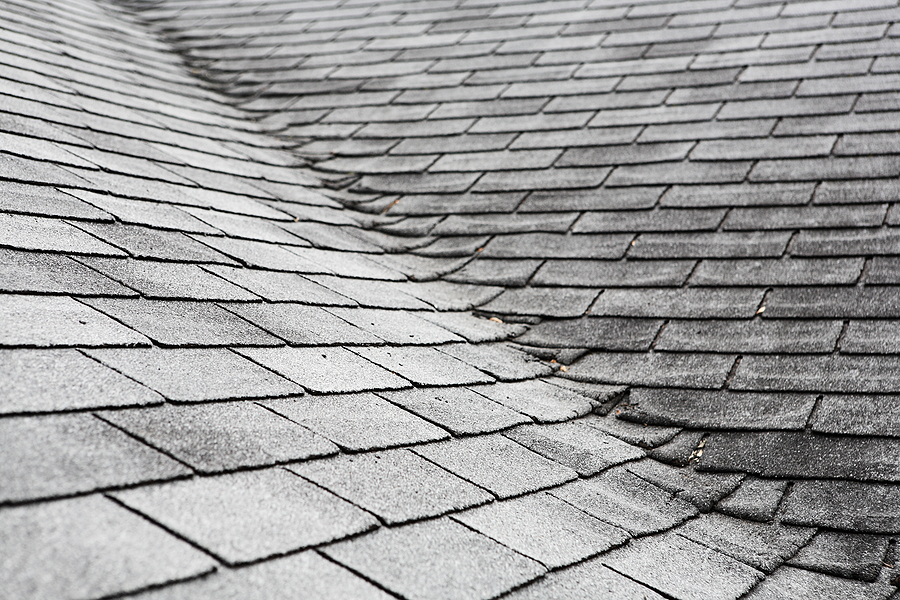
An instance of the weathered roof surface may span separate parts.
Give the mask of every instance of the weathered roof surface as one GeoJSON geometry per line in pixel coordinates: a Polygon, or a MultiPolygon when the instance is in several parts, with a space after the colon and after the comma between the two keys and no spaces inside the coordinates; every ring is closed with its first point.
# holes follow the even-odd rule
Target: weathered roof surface
{"type": "Polygon", "coordinates": [[[408,598],[899,599],[895,554],[900,525],[900,141],[900,9],[896,0],[782,2],[766,0],[539,0],[269,0],[5,1],[0,11],[0,598],[408,598]]]}

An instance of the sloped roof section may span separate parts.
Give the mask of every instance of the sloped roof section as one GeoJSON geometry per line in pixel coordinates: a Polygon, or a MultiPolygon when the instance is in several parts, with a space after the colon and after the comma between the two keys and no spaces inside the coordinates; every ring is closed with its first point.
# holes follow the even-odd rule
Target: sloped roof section
{"type": "Polygon", "coordinates": [[[8,1],[0,5],[0,542],[0,599],[326,598],[803,599],[898,600],[897,541],[900,530],[900,136],[900,6],[896,0],[783,2],[764,0],[427,0],[8,1]]]}

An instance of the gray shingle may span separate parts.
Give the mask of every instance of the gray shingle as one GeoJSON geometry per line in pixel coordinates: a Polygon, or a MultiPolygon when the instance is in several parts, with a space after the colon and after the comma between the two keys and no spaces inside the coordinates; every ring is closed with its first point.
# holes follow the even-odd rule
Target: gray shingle
{"type": "Polygon", "coordinates": [[[415,344],[424,345],[463,341],[461,338],[443,328],[422,319],[410,312],[394,310],[360,309],[335,307],[326,309],[331,313],[355,326],[384,340],[389,343],[410,345],[415,344]]]}
{"type": "Polygon", "coordinates": [[[707,162],[664,162],[644,165],[618,166],[610,176],[606,185],[613,186],[680,184],[738,183],[744,180],[750,170],[752,163],[743,161],[717,163],[707,162]]]}
{"type": "Polygon", "coordinates": [[[845,206],[818,206],[737,208],[731,211],[723,224],[723,228],[728,230],[791,229],[804,228],[871,227],[881,225],[886,213],[887,205],[869,204],[845,206]]]}
{"type": "Polygon", "coordinates": [[[526,284],[542,264],[541,260],[501,260],[479,259],[471,262],[458,271],[445,278],[450,281],[476,284],[522,286],[526,284]]]}
{"type": "Polygon", "coordinates": [[[217,403],[188,406],[167,405],[149,410],[107,411],[99,414],[102,418],[202,473],[212,473],[305,459],[337,452],[337,447],[321,437],[253,403],[217,403]]]}
{"type": "Polygon", "coordinates": [[[657,353],[648,354],[632,353],[617,353],[594,352],[569,367],[567,376],[577,380],[597,382],[652,386],[662,386],[717,389],[721,387],[734,362],[734,356],[705,353],[689,354],[657,353]]]}
{"type": "Polygon", "coordinates": [[[742,519],[764,522],[772,520],[781,502],[789,482],[782,480],[767,480],[749,476],[743,480],[738,488],[728,496],[718,502],[716,509],[724,513],[742,519]]]}
{"type": "Polygon", "coordinates": [[[770,573],[792,556],[811,539],[815,532],[814,529],[789,526],[774,523],[768,524],[756,523],[714,513],[710,513],[686,523],[676,530],[679,535],[722,553],[763,572],[770,573]]]}
{"type": "Polygon", "coordinates": [[[573,258],[596,259],[617,259],[623,257],[632,239],[632,235],[571,235],[540,233],[528,233],[494,237],[485,247],[480,255],[492,258],[573,258]]]}
{"type": "Polygon", "coordinates": [[[188,264],[87,257],[78,259],[84,264],[140,292],[147,299],[186,299],[209,300],[256,301],[259,297],[221,278],[207,272],[196,265],[188,264]]]}
{"type": "Polygon", "coordinates": [[[655,205],[665,188],[661,187],[629,187],[627,188],[602,188],[594,190],[583,190],[543,192],[538,191],[529,194],[519,207],[518,212],[549,212],[555,210],[605,210],[628,209],[648,209],[655,205]]]}
{"type": "Polygon", "coordinates": [[[847,229],[816,231],[801,231],[796,235],[791,244],[791,254],[797,256],[842,256],[892,254],[900,254],[900,236],[896,230],[892,228],[870,229],[847,229]]]}
{"type": "Polygon", "coordinates": [[[552,374],[554,370],[551,365],[541,361],[533,356],[508,345],[498,344],[484,344],[480,345],[466,344],[450,344],[441,347],[440,351],[450,355],[502,381],[519,381],[552,374]]]}
{"type": "Polygon", "coordinates": [[[507,498],[555,486],[578,477],[575,471],[545,458],[504,437],[497,435],[461,438],[439,443],[414,447],[413,451],[464,479],[488,490],[499,498],[507,498]]]}
{"type": "Polygon", "coordinates": [[[569,423],[534,425],[522,425],[503,434],[539,454],[575,470],[583,477],[589,477],[617,464],[644,457],[645,451],[625,443],[610,435],[598,434],[597,430],[576,422],[569,423]]]}
{"type": "Polygon", "coordinates": [[[480,394],[511,409],[526,415],[540,422],[556,422],[570,420],[588,413],[592,410],[592,405],[587,397],[576,392],[538,380],[529,380],[512,383],[499,383],[488,386],[480,386],[469,388],[480,394]]]}
{"type": "Polygon", "coordinates": [[[887,600],[897,588],[883,584],[868,584],[789,567],[782,567],[763,582],[747,596],[748,600],[775,600],[781,598],[790,597],[799,600],[826,599],[867,600],[887,600]]]}
{"type": "Polygon", "coordinates": [[[98,495],[83,498],[5,509],[0,514],[0,530],[4,540],[20,549],[0,563],[0,578],[4,583],[4,596],[26,600],[49,598],[81,598],[113,595],[200,576],[213,570],[215,563],[211,558],[131,512],[98,495]]]}
{"type": "Polygon", "coordinates": [[[791,524],[815,526],[866,533],[894,533],[900,528],[900,515],[896,510],[900,497],[900,485],[873,484],[851,481],[805,480],[795,482],[784,504],[783,521],[791,524]]]}
{"type": "Polygon", "coordinates": [[[546,493],[538,493],[532,495],[490,504],[454,515],[453,519],[552,569],[562,567],[582,560],[625,542],[630,537],[624,531],[599,520],[546,493]]]}
{"type": "Polygon", "coordinates": [[[151,390],[88,358],[74,350],[0,350],[0,396],[3,400],[0,410],[1,414],[53,412],[77,409],[126,406],[140,406],[160,403],[163,399],[151,390]]]}
{"type": "Polygon", "coordinates": [[[384,342],[380,338],[357,327],[333,315],[322,308],[297,304],[228,304],[226,308],[261,328],[274,334],[291,344],[305,346],[343,344],[378,344],[384,342]]]}
{"type": "Polygon", "coordinates": [[[124,252],[98,239],[59,219],[0,213],[0,246],[25,250],[36,250],[106,256],[125,256],[124,252]]]}
{"type": "Polygon", "coordinates": [[[678,287],[682,285],[697,263],[691,260],[671,261],[593,261],[547,260],[534,276],[532,283],[536,285],[572,285],[576,284],[599,287],[643,287],[648,286],[678,287]]]}
{"type": "Polygon", "coordinates": [[[788,561],[790,565],[836,576],[863,580],[871,582],[876,580],[880,572],[888,550],[888,538],[882,536],[850,534],[840,532],[820,531],[813,539],[788,561]]]}
{"type": "Polygon", "coordinates": [[[108,488],[181,477],[190,473],[184,466],[94,417],[85,413],[39,417],[8,418],[0,421],[2,452],[6,458],[0,467],[5,484],[0,496],[0,502],[6,503],[64,496],[108,488]]]}
{"type": "Polygon", "coordinates": [[[317,304],[339,306],[353,306],[357,304],[369,308],[380,308],[422,310],[430,308],[429,304],[414,297],[408,293],[411,289],[406,282],[383,281],[354,279],[325,275],[310,275],[302,279],[310,280],[332,292],[335,300],[328,302],[314,302],[317,304]]]}
{"type": "Polygon", "coordinates": [[[508,597],[512,600],[539,600],[545,598],[564,598],[570,600],[660,600],[664,598],[652,590],[603,566],[601,557],[589,560],[567,569],[552,572],[529,586],[515,590],[508,597]]]}
{"type": "Polygon", "coordinates": [[[634,536],[666,530],[698,514],[696,508],[659,487],[620,467],[616,467],[590,479],[583,479],[552,490],[551,494],[601,520],[626,530],[634,536]]]}
{"type": "Polygon", "coordinates": [[[753,320],[670,321],[662,331],[655,348],[666,351],[753,353],[771,354],[775,353],[790,354],[829,353],[835,348],[835,344],[842,330],[842,323],[838,321],[806,320],[753,320]]]}
{"type": "Polygon", "coordinates": [[[144,258],[183,262],[204,262],[237,265],[234,260],[200,243],[180,232],[160,230],[116,223],[77,222],[77,227],[125,251],[134,258],[144,258]]]}
{"type": "Polygon", "coordinates": [[[665,208],[651,211],[591,212],[584,214],[575,224],[571,230],[575,233],[614,232],[675,231],[694,231],[713,230],[717,228],[726,214],[725,209],[696,209],[686,210],[665,208]]]}
{"type": "Polygon", "coordinates": [[[666,464],[649,458],[626,464],[623,468],[643,479],[652,483],[682,499],[693,504],[703,513],[708,513],[718,501],[736,489],[745,476],[741,474],[717,473],[701,473],[690,467],[684,468],[666,464]]]}
{"type": "Polygon", "coordinates": [[[756,286],[849,285],[855,283],[861,273],[864,259],[860,258],[850,258],[826,260],[811,258],[786,258],[781,260],[775,259],[741,260],[702,260],[691,278],[690,285],[705,286],[721,286],[725,285],[756,286]]]}
{"type": "Polygon", "coordinates": [[[330,459],[306,462],[290,467],[292,471],[374,514],[389,526],[453,512],[493,500],[493,496],[468,482],[453,475],[407,450],[400,449],[350,456],[344,455],[330,459]]]}
{"type": "MultiPolygon", "coordinates": [[[[770,205],[792,205],[807,204],[816,185],[808,183],[774,183],[768,184],[707,185],[673,186],[663,195],[659,203],[663,206],[682,207],[747,206],[770,205]]],[[[823,187],[830,182],[822,182],[823,187]]]]}
{"type": "Polygon", "coordinates": [[[67,194],[55,188],[51,187],[4,181],[4,195],[0,201],[0,207],[5,212],[20,213],[51,217],[60,217],[78,219],[89,219],[103,221],[112,221],[112,217],[106,213],[67,194]]]}
{"type": "Polygon", "coordinates": [[[820,399],[808,426],[814,431],[834,434],[900,437],[900,414],[895,410],[897,401],[895,396],[879,396],[867,394],[865,395],[825,395],[820,399]]]}
{"type": "Polygon", "coordinates": [[[895,354],[900,353],[900,321],[874,321],[851,321],[840,344],[842,353],[861,354],[895,354]]]}
{"type": "Polygon", "coordinates": [[[394,529],[384,528],[373,534],[328,547],[322,551],[330,558],[403,597],[418,600],[436,600],[489,599],[541,576],[547,570],[539,564],[453,521],[442,519],[394,529]]]}
{"type": "Polygon", "coordinates": [[[649,348],[662,324],[660,320],[641,319],[600,318],[583,317],[579,319],[546,320],[534,326],[516,340],[519,344],[546,347],[585,348],[609,350],[644,351],[649,348]]]}
{"type": "Polygon", "coordinates": [[[247,348],[241,349],[240,353],[291,380],[316,393],[343,393],[365,391],[375,389],[398,389],[410,386],[407,381],[371,362],[341,347],[311,347],[307,348],[247,348]]]}
{"type": "Polygon", "coordinates": [[[445,388],[416,388],[392,392],[379,392],[379,396],[410,411],[428,421],[436,424],[456,435],[487,433],[504,429],[523,423],[530,423],[531,419],[464,387],[447,387],[445,388]]]}
{"type": "Polygon", "coordinates": [[[299,302],[305,304],[333,306],[355,306],[356,302],[350,299],[296,274],[279,272],[237,268],[215,265],[206,265],[205,269],[272,302],[299,302]]]}
{"type": "Polygon", "coordinates": [[[893,287],[876,287],[838,288],[831,287],[774,289],[765,301],[766,310],[763,316],[777,318],[787,317],[814,318],[861,318],[874,317],[879,318],[900,317],[900,304],[898,304],[898,290],[893,287]]]}
{"type": "Polygon", "coordinates": [[[310,396],[264,402],[264,406],[322,435],[347,451],[361,451],[393,447],[444,439],[449,437],[446,431],[372,394],[366,393],[329,396],[310,396]]]}
{"type": "Polygon", "coordinates": [[[112,368],[158,392],[169,399],[178,402],[190,402],[244,398],[257,398],[303,394],[303,388],[281,377],[226,349],[98,349],[87,351],[89,355],[112,368]]]}
{"type": "Polygon", "coordinates": [[[675,533],[666,534],[636,541],[607,555],[602,559],[604,564],[621,573],[679,600],[692,600],[702,598],[713,600],[737,600],[763,578],[762,573],[719,552],[687,539],[675,533]]]}
{"type": "Polygon", "coordinates": [[[804,427],[816,401],[815,394],[740,393],[723,390],[718,391],[656,389],[644,389],[639,388],[631,390],[627,404],[620,408],[619,418],[638,423],[666,426],[678,426],[696,429],[739,429],[762,430],[789,429],[799,430],[804,427]]]}
{"type": "Polygon", "coordinates": [[[527,288],[508,289],[491,301],[478,308],[483,311],[489,313],[520,315],[533,315],[559,317],[577,317],[583,315],[597,296],[598,290],[579,288],[562,288],[558,287],[548,288],[526,287],[527,288]]]}
{"type": "Polygon", "coordinates": [[[0,300],[0,314],[5,325],[0,334],[0,346],[19,346],[42,347],[65,346],[99,347],[106,346],[149,346],[149,340],[139,333],[128,328],[88,306],[67,297],[53,297],[33,295],[1,295],[0,300]]]}
{"type": "Polygon", "coordinates": [[[637,318],[641,317],[672,318],[749,318],[753,316],[763,297],[763,289],[710,289],[704,288],[670,289],[638,288],[640,289],[607,289],[598,298],[590,310],[590,314],[603,317],[624,317],[637,318]]]}
{"type": "Polygon", "coordinates": [[[355,353],[392,372],[396,373],[418,385],[458,385],[493,382],[494,378],[459,360],[432,347],[400,346],[402,347],[360,347],[352,349],[355,353]]]}
{"type": "Polygon", "coordinates": [[[724,232],[704,233],[697,232],[687,233],[642,234],[633,242],[628,254],[629,258],[648,258],[655,259],[678,258],[736,258],[759,257],[778,257],[782,255],[791,237],[791,232],[766,232],[754,231],[747,233],[724,232]]]}
{"type": "Polygon", "coordinates": [[[715,433],[708,439],[698,467],[703,470],[748,472],[765,477],[798,478],[831,478],[867,481],[900,481],[900,446],[893,440],[871,437],[856,439],[849,437],[835,437],[797,432],[744,432],[740,433],[715,433]]]}
{"type": "Polygon", "coordinates": [[[255,326],[214,304],[204,302],[98,298],[83,300],[89,305],[121,321],[145,335],[162,346],[282,345],[281,341],[255,326]]]}
{"type": "Polygon", "coordinates": [[[136,296],[137,293],[66,256],[55,254],[28,252],[0,249],[0,292],[25,292],[59,294],[69,294],[81,296],[136,296]]]}
{"type": "Polygon", "coordinates": [[[769,355],[765,356],[746,356],[741,363],[731,384],[731,388],[764,391],[768,390],[824,392],[877,393],[894,392],[893,377],[900,365],[900,356],[843,356],[839,355],[823,356],[769,355]]]}
{"type": "Polygon", "coordinates": [[[298,554],[257,564],[237,570],[219,569],[215,574],[178,585],[167,587],[144,594],[142,598],[148,600],[228,600],[240,598],[246,600],[266,600],[290,595],[298,590],[302,590],[314,597],[324,600],[336,600],[351,598],[362,600],[389,600],[391,596],[347,570],[322,557],[313,551],[306,551],[298,554]]]}
{"type": "Polygon", "coordinates": [[[378,523],[371,515],[285,470],[274,468],[178,482],[120,492],[114,496],[130,508],[145,515],[231,565],[250,562],[367,531],[378,523]]]}
{"type": "Polygon", "coordinates": [[[595,188],[603,183],[610,171],[610,167],[582,168],[574,168],[557,168],[539,171],[516,171],[490,172],[483,175],[472,189],[477,192],[556,190],[595,188]]]}

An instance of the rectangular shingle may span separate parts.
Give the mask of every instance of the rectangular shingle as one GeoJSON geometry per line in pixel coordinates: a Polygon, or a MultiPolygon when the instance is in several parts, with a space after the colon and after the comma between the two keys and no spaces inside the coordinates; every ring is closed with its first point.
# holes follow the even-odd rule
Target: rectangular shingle
{"type": "Polygon", "coordinates": [[[872,227],[881,225],[887,211],[887,205],[881,204],[862,204],[864,205],[776,207],[734,208],[728,215],[723,224],[723,228],[727,230],[790,229],[805,228],[872,227]]]}
{"type": "Polygon", "coordinates": [[[598,259],[602,258],[613,259],[622,258],[632,238],[632,235],[571,235],[547,233],[527,233],[498,236],[494,236],[484,248],[480,255],[495,258],[581,258],[598,259]]]}
{"type": "Polygon", "coordinates": [[[856,282],[862,270],[864,259],[860,258],[820,259],[787,258],[783,259],[729,260],[702,260],[691,278],[690,284],[700,286],[716,286],[727,285],[750,286],[850,285],[856,282]]]}
{"type": "Polygon", "coordinates": [[[0,246],[31,251],[35,250],[106,256],[125,256],[124,252],[86,233],[64,221],[52,218],[0,213],[0,246]]]}
{"type": "Polygon", "coordinates": [[[161,486],[146,487],[117,494],[116,498],[130,508],[149,517],[230,565],[245,563],[331,541],[366,531],[376,526],[376,519],[364,511],[283,469],[275,468],[261,471],[240,472],[228,475],[184,481],[161,486]]]}
{"type": "Polygon", "coordinates": [[[594,352],[569,367],[567,375],[575,380],[649,386],[664,386],[714,389],[722,386],[736,358],[732,355],[703,353],[691,354],[653,353],[616,353],[594,352]]]}
{"type": "Polygon", "coordinates": [[[547,260],[533,277],[532,283],[536,285],[579,285],[599,287],[608,287],[681,286],[693,269],[696,263],[690,260],[672,261],[589,261],[547,260]]]}
{"type": "Polygon", "coordinates": [[[68,346],[99,347],[106,346],[146,346],[150,343],[146,337],[86,305],[67,297],[28,295],[1,295],[0,300],[0,320],[5,324],[0,333],[0,346],[18,346],[41,347],[68,346]]]}
{"type": "Polygon", "coordinates": [[[136,329],[162,346],[214,346],[237,345],[282,345],[281,341],[255,326],[214,304],[205,302],[132,299],[87,299],[85,302],[136,329]]]}
{"type": "Polygon", "coordinates": [[[866,481],[900,482],[900,449],[892,439],[872,437],[859,438],[813,434],[802,432],[741,432],[737,433],[714,433],[707,440],[698,468],[702,470],[747,472],[768,478],[809,478],[846,479],[866,481]]]}
{"type": "Polygon", "coordinates": [[[900,501],[900,485],[869,484],[851,481],[803,480],[795,483],[784,504],[784,522],[798,525],[817,526],[863,533],[893,533],[900,525],[900,516],[894,508],[900,501]]]}
{"type": "Polygon", "coordinates": [[[900,437],[900,414],[895,410],[896,400],[895,396],[876,396],[868,395],[826,395],[820,400],[810,421],[810,427],[813,431],[833,434],[895,437],[900,437]]]}
{"type": "Polygon", "coordinates": [[[843,327],[841,321],[803,320],[753,320],[670,321],[662,331],[655,347],[660,350],[686,352],[696,351],[742,353],[831,353],[843,327]]]}
{"type": "Polygon", "coordinates": [[[102,412],[100,417],[138,438],[162,450],[201,473],[212,473],[300,460],[336,453],[337,447],[318,435],[254,403],[232,402],[228,403],[207,403],[189,406],[166,405],[155,409],[148,409],[102,412]]]}
{"type": "Polygon", "coordinates": [[[171,479],[187,475],[191,472],[181,464],[89,414],[70,414],[39,417],[6,418],[0,421],[0,442],[5,459],[0,466],[4,486],[0,496],[0,502],[6,503],[65,496],[106,488],[133,485],[138,483],[171,479]]]}
{"type": "Polygon", "coordinates": [[[627,540],[629,536],[623,530],[607,524],[579,510],[551,495],[541,493],[496,503],[466,511],[453,517],[457,521],[551,568],[562,567],[604,551],[627,540]]]}
{"type": "Polygon", "coordinates": [[[410,386],[407,381],[371,362],[341,347],[305,347],[301,348],[240,348],[240,353],[251,359],[316,393],[344,393],[365,391],[377,389],[400,389],[410,386]]]}
{"type": "Polygon", "coordinates": [[[603,521],[626,530],[633,535],[652,533],[668,529],[697,514],[697,508],[685,501],[677,498],[668,492],[622,468],[618,467],[606,471],[594,478],[580,480],[551,491],[551,494],[603,521]]]}
{"type": "Polygon", "coordinates": [[[453,512],[488,502],[494,499],[489,493],[427,461],[406,449],[398,449],[352,456],[345,455],[324,460],[308,461],[290,468],[295,473],[373,513],[389,526],[453,512]]]}
{"type": "Polygon", "coordinates": [[[669,389],[635,389],[630,392],[629,402],[621,411],[619,418],[634,422],[662,426],[678,426],[696,429],[748,429],[755,430],[792,429],[799,430],[804,427],[816,401],[816,394],[788,394],[770,393],[760,394],[726,391],[675,390],[669,389]]]}
{"type": "Polygon", "coordinates": [[[682,207],[745,206],[768,205],[790,205],[807,204],[816,186],[810,183],[777,183],[775,184],[748,184],[711,186],[672,186],[662,197],[660,202],[662,206],[682,207]]]}
{"type": "Polygon", "coordinates": [[[383,528],[373,534],[329,547],[323,551],[329,558],[348,567],[402,597],[424,600],[442,600],[466,597],[475,600],[488,600],[539,577],[547,571],[544,566],[452,520],[442,519],[414,524],[400,528],[383,528]]]}
{"type": "Polygon", "coordinates": [[[528,346],[601,349],[606,350],[637,351],[646,351],[656,336],[663,321],[653,319],[591,318],[599,316],[592,310],[587,317],[576,319],[547,320],[533,326],[523,335],[516,339],[517,343],[528,346]]]}
{"type": "Polygon", "coordinates": [[[714,600],[737,600],[764,578],[761,572],[718,551],[683,537],[676,532],[669,532],[663,535],[639,540],[609,554],[602,561],[609,567],[674,598],[696,598],[696,581],[704,581],[705,587],[704,597],[714,600]],[[691,572],[687,578],[685,572],[691,572]]]}
{"type": "Polygon", "coordinates": [[[698,184],[721,183],[737,183],[743,181],[750,171],[751,163],[746,161],[735,161],[731,162],[663,162],[654,164],[622,166],[617,167],[610,176],[607,185],[617,186],[668,184],[698,184]]]}
{"type": "Polygon", "coordinates": [[[708,288],[668,289],[642,288],[635,289],[607,289],[598,298],[590,310],[591,315],[609,317],[703,318],[749,318],[753,316],[762,301],[764,289],[708,288]]]}
{"type": "Polygon", "coordinates": [[[766,301],[765,317],[780,318],[874,318],[900,317],[900,305],[897,301],[897,289],[893,287],[869,286],[849,288],[790,288],[773,290],[766,301]]]}
{"type": "Polygon", "coordinates": [[[96,595],[117,595],[209,574],[216,567],[213,559],[132,512],[99,495],[94,495],[57,502],[36,504],[14,508],[5,508],[0,515],[0,530],[4,539],[16,547],[16,560],[5,561],[0,568],[0,577],[4,582],[4,593],[16,598],[41,598],[88,597],[96,595]]]}
{"type": "Polygon", "coordinates": [[[500,498],[506,498],[555,486],[577,478],[575,471],[547,459],[502,436],[491,435],[456,439],[436,444],[415,447],[413,451],[453,473],[488,490],[500,498]]]}
{"type": "Polygon", "coordinates": [[[819,356],[769,355],[765,356],[745,356],[738,368],[730,387],[741,390],[777,391],[846,392],[855,393],[886,393],[895,391],[894,378],[900,363],[900,356],[819,356]]]}
{"type": "Polygon", "coordinates": [[[654,234],[642,234],[634,241],[628,254],[629,258],[651,258],[656,259],[679,258],[728,258],[777,257],[782,255],[791,237],[791,232],[762,232],[755,231],[747,233],[725,232],[706,233],[702,232],[654,234]]]}
{"type": "Polygon", "coordinates": [[[406,347],[360,347],[352,349],[355,353],[392,372],[396,373],[418,385],[458,385],[493,382],[494,378],[454,357],[430,347],[404,346],[406,347]]]}
{"type": "Polygon", "coordinates": [[[480,306],[478,309],[487,313],[565,317],[577,317],[583,315],[597,296],[598,290],[586,288],[554,288],[526,287],[508,289],[491,301],[480,306]]]}
{"type": "Polygon", "coordinates": [[[85,296],[137,296],[136,292],[64,255],[0,249],[0,292],[28,292],[85,296]]]}

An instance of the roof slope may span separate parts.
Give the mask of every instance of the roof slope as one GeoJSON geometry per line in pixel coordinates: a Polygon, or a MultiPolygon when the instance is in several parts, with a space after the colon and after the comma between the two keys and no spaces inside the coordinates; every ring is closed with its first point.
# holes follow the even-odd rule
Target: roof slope
{"type": "Polygon", "coordinates": [[[794,2],[758,0],[372,1],[366,0],[142,2],[8,0],[0,8],[0,472],[0,598],[294,598],[300,589],[317,598],[798,598],[899,599],[894,547],[900,530],[900,292],[900,76],[897,0],[794,2]]]}

